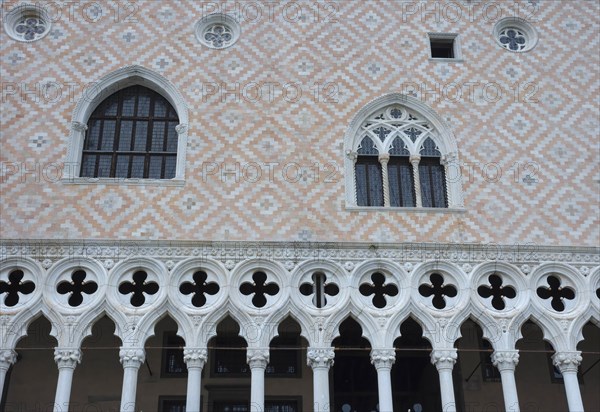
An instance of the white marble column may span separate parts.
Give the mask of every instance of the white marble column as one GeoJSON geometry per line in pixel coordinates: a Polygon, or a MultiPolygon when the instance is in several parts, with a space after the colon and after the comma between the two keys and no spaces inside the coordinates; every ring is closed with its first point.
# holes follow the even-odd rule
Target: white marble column
{"type": "Polygon", "coordinates": [[[388,164],[390,157],[390,155],[386,153],[380,154],[378,158],[380,162],[382,169],[382,179],[383,189],[384,207],[390,207],[389,181],[388,168],[388,164]]]}
{"type": "Polygon", "coordinates": [[[135,407],[137,386],[138,372],[140,367],[145,361],[145,352],[144,348],[124,348],[122,347],[119,353],[120,361],[123,364],[124,372],[121,401],[120,412],[131,412],[135,411],[135,407]]]}
{"type": "Polygon", "coordinates": [[[265,370],[269,361],[269,348],[247,348],[247,362],[251,370],[251,399],[250,408],[251,412],[264,412],[265,377],[265,370]]]}
{"type": "Polygon", "coordinates": [[[453,367],[457,359],[457,351],[454,347],[450,349],[434,349],[431,353],[431,362],[436,366],[439,375],[441,396],[442,408],[442,412],[456,412],[456,408],[452,373],[453,367]]]}
{"type": "Polygon", "coordinates": [[[517,350],[511,350],[507,351],[494,351],[491,357],[492,363],[499,371],[501,375],[502,388],[505,408],[506,412],[519,412],[520,410],[517,393],[517,390],[515,378],[515,369],[519,359],[519,355],[517,350]]]}
{"type": "Polygon", "coordinates": [[[393,403],[391,379],[391,370],[392,366],[395,361],[395,349],[372,349],[371,354],[371,362],[375,367],[377,371],[378,381],[379,412],[393,412],[393,403]]]}
{"type": "Polygon", "coordinates": [[[554,364],[560,371],[563,376],[564,385],[569,409],[569,412],[584,412],[580,389],[579,386],[577,372],[582,359],[581,352],[579,351],[571,351],[569,352],[558,352],[553,355],[552,359],[554,364]]]}
{"type": "Polygon", "coordinates": [[[313,369],[313,412],[325,412],[330,410],[329,385],[329,369],[333,366],[335,354],[333,347],[309,347],[307,351],[307,364],[313,369]]]}
{"type": "Polygon", "coordinates": [[[422,199],[420,179],[419,169],[419,165],[421,157],[418,155],[411,155],[409,159],[412,166],[413,172],[414,187],[415,193],[415,197],[416,207],[422,207],[422,199]]]}
{"type": "Polygon", "coordinates": [[[59,369],[59,373],[54,404],[54,412],[64,412],[69,410],[69,404],[74,370],[77,364],[81,362],[81,351],[77,348],[55,348],[54,355],[54,359],[59,369]]]}
{"type": "Polygon", "coordinates": [[[183,356],[188,370],[187,392],[186,405],[186,412],[200,412],[201,404],[201,379],[202,371],[207,359],[207,349],[203,348],[184,348],[183,356]]]}
{"type": "Polygon", "coordinates": [[[0,352],[0,404],[2,404],[4,394],[2,392],[5,384],[5,380],[7,372],[11,365],[15,364],[17,359],[17,355],[16,351],[9,349],[2,349],[0,352]]]}

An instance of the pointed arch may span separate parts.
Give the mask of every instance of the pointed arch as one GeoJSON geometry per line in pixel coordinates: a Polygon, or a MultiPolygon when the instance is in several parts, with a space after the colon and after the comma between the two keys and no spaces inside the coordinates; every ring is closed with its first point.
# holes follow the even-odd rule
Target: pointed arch
{"type": "Polygon", "coordinates": [[[67,157],[63,174],[63,180],[77,182],[88,182],[90,178],[80,178],[80,169],[84,139],[88,121],[92,113],[103,101],[114,93],[129,86],[140,85],[148,88],[156,92],[166,99],[174,108],[180,121],[176,129],[178,135],[176,168],[175,177],[172,181],[183,180],[185,176],[185,160],[187,143],[188,115],[188,108],[182,95],[179,91],[171,82],[161,75],[147,68],[137,65],[132,65],[121,68],[106,75],[96,82],[90,84],[76,105],[72,118],[67,157]]]}
{"type": "MultiPolygon", "coordinates": [[[[346,204],[351,207],[357,207],[357,190],[355,164],[360,153],[359,148],[364,138],[369,136],[376,147],[387,148],[383,151],[379,150],[379,155],[384,157],[388,155],[393,140],[400,138],[405,145],[411,156],[419,157],[422,144],[428,139],[433,139],[440,153],[440,158],[446,169],[447,208],[463,208],[462,184],[458,164],[458,151],[455,137],[441,117],[431,108],[417,98],[399,93],[390,93],[373,100],[358,111],[351,121],[344,137],[346,204]],[[391,127],[377,127],[380,121],[391,127]]],[[[421,203],[417,202],[417,208],[421,203]]]]}

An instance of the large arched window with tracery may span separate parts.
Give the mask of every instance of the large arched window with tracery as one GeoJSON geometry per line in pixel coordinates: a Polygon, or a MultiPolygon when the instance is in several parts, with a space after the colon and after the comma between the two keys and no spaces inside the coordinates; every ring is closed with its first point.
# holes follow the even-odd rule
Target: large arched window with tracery
{"type": "Polygon", "coordinates": [[[149,179],[173,179],[176,174],[178,139],[176,127],[179,123],[178,115],[172,105],[160,94],[146,87],[135,85],[120,90],[105,99],[94,111],[89,118],[83,148],[80,177],[136,178],[149,179]]]}
{"type": "MultiPolygon", "coordinates": [[[[462,196],[454,143],[449,132],[443,129],[443,122],[421,103],[403,104],[402,99],[406,99],[406,103],[411,103],[406,95],[395,99],[385,96],[384,101],[393,101],[388,104],[373,102],[374,109],[369,110],[366,116],[357,115],[354,120],[346,137],[347,202],[350,206],[439,208],[462,207],[462,196]],[[427,111],[427,115],[422,114],[418,109],[422,107],[427,111]],[[453,167],[457,173],[450,173],[453,167]],[[453,175],[454,180],[448,178],[453,175]]],[[[368,108],[362,110],[363,114],[368,108]]]]}

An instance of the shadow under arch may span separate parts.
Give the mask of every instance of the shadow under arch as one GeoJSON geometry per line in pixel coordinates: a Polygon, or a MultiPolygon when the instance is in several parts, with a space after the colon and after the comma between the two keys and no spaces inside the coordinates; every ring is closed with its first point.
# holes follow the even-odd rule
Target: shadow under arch
{"type": "Polygon", "coordinates": [[[577,345],[577,349],[581,351],[582,361],[579,368],[581,380],[579,384],[584,383],[580,386],[583,403],[585,410],[593,410],[600,405],[600,392],[597,390],[600,386],[600,326],[596,325],[591,320],[583,326],[583,340],[577,345]]]}
{"type": "Polygon", "coordinates": [[[392,383],[392,396],[395,410],[403,411],[408,410],[417,410],[416,405],[421,405],[423,410],[441,410],[441,400],[438,374],[430,359],[430,355],[432,348],[431,344],[424,335],[422,326],[413,317],[409,317],[399,326],[400,336],[396,338],[393,345],[395,350],[396,360],[391,369],[392,383]]]}
{"type": "Polygon", "coordinates": [[[343,405],[349,405],[351,410],[362,411],[376,410],[378,401],[377,372],[370,359],[371,343],[363,335],[363,330],[360,325],[352,316],[348,316],[339,326],[339,336],[334,339],[331,345],[335,347],[335,360],[333,368],[333,399],[332,403],[336,411],[345,410],[343,405]]]}
{"type": "Polygon", "coordinates": [[[58,369],[54,359],[54,349],[58,343],[55,337],[51,335],[52,326],[51,322],[45,315],[40,313],[27,327],[27,335],[22,336],[16,343],[15,350],[17,354],[17,361],[8,369],[3,390],[3,402],[0,406],[0,410],[50,410],[54,405],[55,394],[58,375],[58,369]],[[42,379],[31,379],[31,376],[45,377],[42,379]]]}

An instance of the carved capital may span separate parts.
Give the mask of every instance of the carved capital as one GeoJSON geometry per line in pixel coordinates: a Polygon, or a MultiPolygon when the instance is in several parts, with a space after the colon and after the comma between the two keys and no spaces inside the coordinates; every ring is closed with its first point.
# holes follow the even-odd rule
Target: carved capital
{"type": "Polygon", "coordinates": [[[559,369],[561,373],[572,372],[577,373],[580,364],[582,360],[581,351],[573,351],[571,352],[557,352],[552,356],[553,364],[559,369]]]}
{"type": "Polygon", "coordinates": [[[358,153],[354,151],[348,151],[346,154],[347,157],[355,163],[358,157],[358,153]]]}
{"type": "Polygon", "coordinates": [[[414,166],[417,167],[421,159],[421,156],[419,155],[411,155],[409,158],[410,163],[414,166]]]}
{"type": "Polygon", "coordinates": [[[454,347],[453,349],[433,350],[431,353],[431,363],[435,365],[439,372],[444,369],[452,369],[457,359],[457,351],[454,347]]]}
{"type": "Polygon", "coordinates": [[[251,369],[258,368],[265,369],[269,362],[269,348],[247,348],[247,362],[251,369]]]}
{"type": "Polygon", "coordinates": [[[88,126],[84,123],[76,121],[71,122],[71,126],[74,131],[81,132],[85,132],[88,128],[88,126]]]}
{"type": "Polygon", "coordinates": [[[179,135],[184,134],[187,132],[188,126],[187,124],[180,124],[176,126],[175,129],[178,134],[179,135]]]}
{"type": "Polygon", "coordinates": [[[188,368],[203,368],[207,360],[207,349],[203,348],[184,348],[183,354],[183,358],[188,368]]]}
{"type": "Polygon", "coordinates": [[[74,369],[81,360],[82,355],[81,351],[77,348],[55,348],[54,355],[54,359],[59,369],[65,368],[69,368],[74,369]]]}
{"type": "Polygon", "coordinates": [[[120,361],[125,369],[129,367],[134,368],[139,368],[145,361],[145,350],[142,348],[121,348],[119,353],[120,361]]]}
{"type": "Polygon", "coordinates": [[[440,163],[443,165],[446,165],[454,163],[458,162],[457,161],[458,157],[456,152],[450,152],[446,154],[440,159],[440,163]]]}
{"type": "Polygon", "coordinates": [[[518,351],[494,351],[491,356],[492,364],[500,371],[509,370],[514,371],[517,365],[519,360],[519,356],[518,351]]]}
{"type": "Polygon", "coordinates": [[[315,348],[309,347],[307,351],[307,365],[314,369],[317,368],[329,368],[333,366],[334,362],[335,353],[333,348],[329,347],[319,348],[315,348]]]}
{"type": "Polygon", "coordinates": [[[12,365],[16,363],[17,359],[17,352],[13,350],[7,349],[3,349],[1,350],[0,351],[0,369],[4,369],[6,370],[12,365]]]}
{"type": "Polygon", "coordinates": [[[389,162],[390,156],[388,153],[381,153],[383,154],[379,154],[378,159],[379,160],[381,164],[386,164],[389,162]]]}
{"type": "Polygon", "coordinates": [[[391,369],[395,361],[395,349],[371,349],[371,362],[375,367],[377,369],[391,369]]]}

